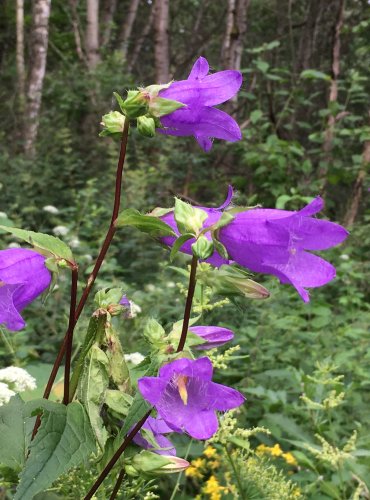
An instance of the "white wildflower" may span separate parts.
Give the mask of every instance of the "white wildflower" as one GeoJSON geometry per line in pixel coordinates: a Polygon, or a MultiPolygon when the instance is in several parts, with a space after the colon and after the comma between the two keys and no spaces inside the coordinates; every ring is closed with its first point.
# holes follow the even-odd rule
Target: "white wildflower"
{"type": "Polygon", "coordinates": [[[55,235],[60,236],[64,236],[68,234],[69,230],[70,229],[65,226],[59,225],[60,226],[55,226],[52,230],[55,235]]]}
{"type": "Polygon", "coordinates": [[[13,389],[17,392],[22,392],[26,390],[32,390],[36,388],[36,382],[35,378],[30,375],[27,371],[21,368],[13,366],[11,366],[0,370],[0,381],[4,382],[13,389]]]}
{"type": "Polygon", "coordinates": [[[16,242],[11,242],[10,244],[9,242],[8,248],[19,248],[20,246],[20,244],[16,242]]]}
{"type": "Polygon", "coordinates": [[[4,212],[0,212],[0,218],[7,219],[8,217],[6,213],[4,212]]]}
{"type": "Polygon", "coordinates": [[[156,289],[155,285],[151,284],[147,284],[145,287],[146,291],[150,292],[154,292],[156,289]]]}
{"type": "Polygon", "coordinates": [[[347,254],[341,254],[340,257],[342,260],[347,261],[350,259],[349,255],[347,254]]]}
{"type": "Polygon", "coordinates": [[[125,361],[130,362],[134,365],[137,365],[141,363],[145,358],[141,353],[137,352],[130,354],[125,354],[124,357],[125,361]]]}
{"type": "Polygon", "coordinates": [[[76,235],[69,240],[69,246],[72,248],[78,248],[80,245],[80,241],[78,237],[76,235]]]}
{"type": "Polygon", "coordinates": [[[53,214],[58,214],[59,212],[59,211],[55,206],[51,205],[47,205],[42,208],[45,212],[47,212],[53,214]]]}
{"type": "Polygon", "coordinates": [[[166,284],[168,288],[174,288],[176,286],[175,282],[169,281],[170,282],[166,282],[168,283],[166,284]]]}
{"type": "Polygon", "coordinates": [[[8,403],[11,397],[15,395],[16,393],[8,388],[8,386],[4,383],[0,382],[0,406],[1,406],[8,403]]]}
{"type": "Polygon", "coordinates": [[[137,315],[141,313],[142,310],[141,307],[132,301],[130,301],[131,317],[132,318],[136,317],[137,315]]]}

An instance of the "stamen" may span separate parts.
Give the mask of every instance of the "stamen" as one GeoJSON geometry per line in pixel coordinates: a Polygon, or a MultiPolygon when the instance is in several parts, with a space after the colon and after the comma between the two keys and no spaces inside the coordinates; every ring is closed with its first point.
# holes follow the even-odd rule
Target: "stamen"
{"type": "Polygon", "coordinates": [[[188,377],[183,375],[180,375],[177,380],[177,385],[180,396],[185,406],[186,404],[187,406],[188,399],[188,395],[186,387],[186,382],[187,384],[188,377]]]}

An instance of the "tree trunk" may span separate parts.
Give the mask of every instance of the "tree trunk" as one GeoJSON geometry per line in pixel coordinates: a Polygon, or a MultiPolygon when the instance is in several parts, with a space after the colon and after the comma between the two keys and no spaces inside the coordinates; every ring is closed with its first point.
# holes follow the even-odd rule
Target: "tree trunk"
{"type": "Polygon", "coordinates": [[[365,141],[364,146],[362,157],[362,166],[358,173],[354,186],[352,195],[351,200],[344,218],[343,224],[345,227],[349,227],[353,225],[357,216],[359,209],[361,201],[365,179],[366,177],[366,172],[370,165],[370,141],[365,141]]]}
{"type": "Polygon", "coordinates": [[[89,70],[93,71],[100,60],[99,49],[99,0],[87,0],[87,28],[86,32],[85,41],[87,60],[89,70]]]}
{"type": "Polygon", "coordinates": [[[154,55],[155,59],[156,83],[168,83],[170,79],[169,74],[169,38],[168,34],[169,26],[169,0],[156,0],[154,6],[155,12],[154,16],[155,36],[154,55]]]}
{"type": "Polygon", "coordinates": [[[226,28],[223,42],[221,59],[223,67],[226,68],[240,70],[243,49],[243,45],[247,28],[247,12],[250,4],[250,0],[228,0],[228,9],[226,19],[226,28]]]}
{"type": "Polygon", "coordinates": [[[24,111],[26,99],[25,94],[25,79],[26,81],[25,72],[24,49],[24,0],[17,0],[16,9],[17,9],[16,16],[16,58],[17,68],[18,82],[18,86],[19,108],[21,113],[25,112],[24,111]]]}
{"type": "Polygon", "coordinates": [[[122,54],[124,59],[126,59],[128,46],[129,45],[129,41],[132,31],[136,17],[140,0],[131,0],[129,8],[125,17],[125,20],[122,26],[122,29],[119,36],[119,44],[121,48],[122,54]]]}
{"type": "Polygon", "coordinates": [[[72,27],[75,40],[76,47],[76,51],[79,59],[87,65],[87,61],[82,48],[81,38],[80,25],[78,16],[77,7],[78,0],[70,0],[71,18],[72,27]]]}
{"type": "Polygon", "coordinates": [[[104,47],[108,45],[110,41],[113,24],[114,15],[116,11],[117,4],[117,0],[107,0],[103,3],[102,12],[102,19],[101,46],[104,47]]]}
{"type": "Polygon", "coordinates": [[[135,65],[145,40],[149,34],[151,30],[154,18],[154,7],[152,7],[149,17],[146,23],[142,32],[137,40],[135,45],[133,49],[131,57],[128,58],[128,70],[130,73],[135,65]]]}
{"type": "Polygon", "coordinates": [[[33,6],[33,24],[31,36],[30,65],[30,71],[27,92],[27,105],[25,115],[25,135],[24,133],[25,143],[24,147],[27,155],[32,156],[34,153],[35,144],[39,123],[39,117],[42,95],[43,83],[45,74],[48,44],[48,34],[51,0],[35,0],[33,6]]]}
{"type": "MultiPolygon", "coordinates": [[[[337,101],[338,95],[338,79],[340,72],[340,33],[343,25],[344,17],[344,4],[345,0],[340,0],[334,34],[332,48],[332,66],[331,70],[332,74],[329,96],[329,104],[337,101]]],[[[336,118],[330,113],[324,137],[323,149],[324,155],[324,165],[319,174],[322,186],[322,191],[325,190],[327,180],[326,179],[328,167],[332,160],[332,153],[334,134],[334,130],[336,118]]]]}

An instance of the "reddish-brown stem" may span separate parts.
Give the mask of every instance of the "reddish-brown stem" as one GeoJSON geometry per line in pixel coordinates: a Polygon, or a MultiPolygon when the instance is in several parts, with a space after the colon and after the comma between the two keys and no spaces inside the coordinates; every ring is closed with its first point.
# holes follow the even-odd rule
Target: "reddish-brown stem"
{"type": "Polygon", "coordinates": [[[76,317],[75,313],[77,300],[78,270],[78,266],[74,266],[71,270],[71,283],[70,306],[69,321],[68,328],[66,336],[66,352],[65,361],[64,384],[64,389],[63,402],[66,406],[69,401],[69,391],[70,373],[71,363],[72,349],[74,328],[76,323],[76,317]]]}
{"type": "Polygon", "coordinates": [[[141,428],[151,413],[150,409],[139,422],[135,426],[131,431],[126,437],[122,444],[118,449],[106,466],[92,487],[84,498],[84,500],[88,500],[92,498],[99,487],[110,472],[124,451],[141,428]]]}
{"type": "MultiPolygon", "coordinates": [[[[115,195],[111,221],[109,228],[93,269],[87,281],[87,284],[78,303],[75,313],[75,325],[79,318],[88,298],[101,266],[108,250],[116,230],[114,224],[119,212],[121,200],[121,187],[124,163],[126,154],[129,126],[129,122],[126,118],[122,135],[119,159],[117,166],[115,186],[115,195]]],[[[68,331],[67,331],[56,358],[46,386],[43,395],[45,399],[49,398],[53,385],[66,350],[68,331]]],[[[39,415],[36,420],[32,435],[32,440],[36,434],[42,418],[39,415]]]]}
{"type": "Polygon", "coordinates": [[[124,477],[124,473],[125,473],[124,469],[121,469],[115,485],[109,500],[113,500],[115,499],[123,481],[124,477]]]}
{"type": "MultiPolygon", "coordinates": [[[[84,500],[90,500],[94,494],[115,465],[121,455],[135,436],[140,430],[151,413],[150,409],[146,414],[136,425],[126,437],[120,447],[116,452],[88,493],[84,500]]],[[[182,351],[185,345],[189,324],[192,306],[196,283],[196,275],[198,260],[195,256],[192,257],[188,291],[184,314],[182,330],[177,350],[177,352],[182,351]]],[[[123,479],[123,471],[121,471],[116,483],[110,500],[115,498],[123,479]]]]}
{"type": "Polygon", "coordinates": [[[185,307],[184,316],[181,335],[177,350],[178,353],[183,350],[185,345],[189,324],[194,294],[196,283],[196,273],[198,261],[197,257],[194,256],[192,257],[191,266],[187,298],[185,307]]]}

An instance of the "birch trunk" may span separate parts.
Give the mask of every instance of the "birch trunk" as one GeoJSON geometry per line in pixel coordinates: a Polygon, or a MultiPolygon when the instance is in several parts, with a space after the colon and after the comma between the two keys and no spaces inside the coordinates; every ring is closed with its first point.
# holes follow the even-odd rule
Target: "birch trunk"
{"type": "Polygon", "coordinates": [[[30,65],[30,71],[27,92],[27,105],[25,115],[25,143],[24,147],[27,155],[32,156],[35,150],[35,144],[39,123],[39,115],[41,104],[43,84],[45,75],[46,64],[48,44],[48,35],[51,0],[35,0],[33,6],[33,24],[31,36],[30,65]]]}
{"type": "Polygon", "coordinates": [[[121,32],[119,36],[119,43],[121,47],[122,54],[124,59],[126,59],[128,46],[129,45],[129,41],[132,31],[136,17],[140,1],[141,0],[131,0],[129,8],[125,17],[121,32]]]}
{"type": "Polygon", "coordinates": [[[155,59],[156,83],[168,83],[170,79],[169,74],[169,38],[168,34],[169,26],[169,0],[156,0],[154,8],[155,8],[154,20],[155,32],[155,38],[154,53],[155,59]]]}
{"type": "Polygon", "coordinates": [[[16,59],[18,82],[18,86],[19,108],[21,113],[25,112],[24,111],[26,99],[25,94],[25,85],[26,79],[25,72],[24,49],[24,0],[17,0],[16,9],[16,59]]]}
{"type": "Polygon", "coordinates": [[[87,25],[85,41],[87,61],[88,67],[90,71],[93,71],[100,60],[99,49],[99,0],[87,0],[87,25]]]}
{"type": "Polygon", "coordinates": [[[229,0],[226,21],[226,27],[222,50],[221,58],[223,67],[233,69],[240,70],[245,36],[247,28],[247,14],[250,3],[250,0],[229,0]]]}
{"type": "Polygon", "coordinates": [[[137,40],[130,57],[128,57],[128,71],[131,72],[136,63],[143,45],[152,28],[154,17],[154,8],[152,8],[148,19],[146,23],[142,32],[137,40]]]}
{"type": "Polygon", "coordinates": [[[114,15],[116,11],[117,5],[117,0],[107,0],[103,3],[102,14],[102,19],[101,46],[104,47],[108,45],[110,41],[113,24],[114,15]]]}

